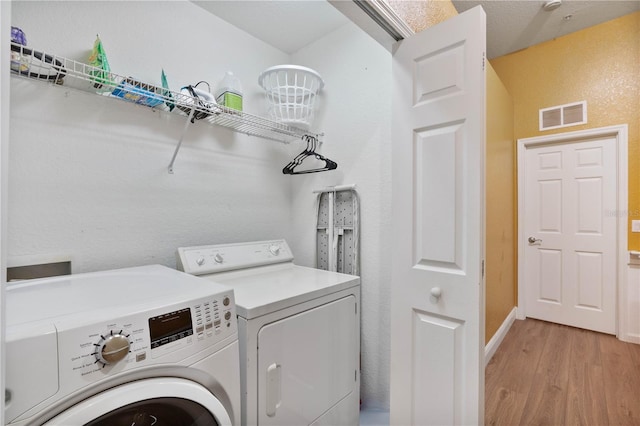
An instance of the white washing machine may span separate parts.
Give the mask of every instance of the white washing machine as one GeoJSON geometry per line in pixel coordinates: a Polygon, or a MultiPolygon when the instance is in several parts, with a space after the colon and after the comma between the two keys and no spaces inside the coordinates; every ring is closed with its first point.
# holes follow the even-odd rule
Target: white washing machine
{"type": "Polygon", "coordinates": [[[159,265],[35,280],[8,285],[6,293],[6,319],[7,325],[5,418],[8,425],[175,426],[195,426],[238,425],[240,420],[240,390],[238,337],[233,289],[213,283],[204,286],[201,279],[159,265]]]}
{"type": "Polygon", "coordinates": [[[178,248],[178,268],[190,273],[234,288],[238,315],[241,367],[242,425],[297,425],[357,425],[359,412],[360,290],[360,277],[294,265],[291,251],[284,240],[182,248],[178,248]]]}

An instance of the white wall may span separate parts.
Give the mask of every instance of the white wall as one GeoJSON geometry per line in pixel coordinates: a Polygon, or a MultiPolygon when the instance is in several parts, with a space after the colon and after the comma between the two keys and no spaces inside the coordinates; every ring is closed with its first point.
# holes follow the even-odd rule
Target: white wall
{"type": "MultiPolygon", "coordinates": [[[[9,108],[9,93],[10,89],[8,72],[3,70],[9,70],[9,55],[1,55],[0,60],[0,143],[0,179],[0,296],[0,395],[4,395],[5,387],[5,336],[6,332],[5,313],[5,298],[7,235],[7,218],[6,209],[8,177],[8,145],[3,142],[9,139],[9,123],[10,119],[9,108]]],[[[0,2],[0,46],[7,46],[10,41],[11,2],[0,2]]],[[[0,424],[4,424],[4,397],[0,397],[0,424]]]]}
{"type": "MultiPolygon", "coordinates": [[[[8,246],[9,263],[15,264],[62,256],[72,258],[74,272],[156,263],[175,267],[175,250],[178,246],[289,237],[290,180],[280,172],[290,155],[282,144],[249,137],[197,122],[190,128],[176,162],[174,175],[167,174],[167,167],[186,118],[158,113],[142,107],[12,76],[8,246]]],[[[85,62],[99,32],[113,71],[159,85],[161,68],[165,68],[172,90],[203,79],[215,84],[229,68],[239,76],[245,88],[245,111],[263,115],[266,105],[256,79],[264,68],[288,61],[288,55],[240,31],[189,2],[13,2],[12,24],[25,30],[29,46],[85,62]]]]}
{"type": "Polygon", "coordinates": [[[309,175],[293,176],[292,221],[295,237],[291,240],[297,263],[315,266],[315,195],[311,190],[341,184],[356,184],[361,206],[361,268],[362,320],[361,333],[362,355],[362,401],[366,408],[389,409],[389,362],[390,340],[389,334],[390,254],[387,250],[389,246],[391,222],[391,168],[390,111],[391,61],[390,53],[351,23],[293,54],[294,63],[303,64],[317,70],[326,82],[317,119],[321,131],[325,132],[322,154],[337,162],[339,167],[334,171],[309,175]]]}
{"type": "Polygon", "coordinates": [[[622,319],[619,322],[618,339],[625,341],[640,344],[640,260],[636,254],[630,254],[630,262],[626,272],[627,278],[619,281],[626,287],[620,289],[622,302],[619,308],[621,312],[619,316],[622,319]]]}
{"type": "Polygon", "coordinates": [[[310,191],[329,185],[356,183],[361,202],[362,348],[362,399],[365,407],[389,409],[389,296],[390,184],[390,54],[353,25],[347,25],[290,57],[185,2],[130,2],[125,4],[110,2],[16,2],[13,7],[13,24],[25,30],[30,46],[85,62],[97,33],[101,36],[113,70],[157,84],[163,66],[172,89],[204,79],[214,82],[229,68],[237,73],[245,86],[245,110],[263,115],[264,102],[256,82],[259,72],[272,65],[294,62],[319,70],[326,82],[315,127],[326,134],[321,152],[340,164],[337,171],[301,176],[282,176],[281,169],[303,146],[286,147],[259,139],[245,137],[200,123],[192,127],[178,156],[174,176],[165,172],[185,119],[161,114],[125,103],[12,77],[9,204],[9,260],[13,263],[32,261],[34,257],[71,256],[75,272],[154,263],[175,266],[174,253],[177,246],[286,237],[299,264],[314,266],[315,195],[310,191]]]}

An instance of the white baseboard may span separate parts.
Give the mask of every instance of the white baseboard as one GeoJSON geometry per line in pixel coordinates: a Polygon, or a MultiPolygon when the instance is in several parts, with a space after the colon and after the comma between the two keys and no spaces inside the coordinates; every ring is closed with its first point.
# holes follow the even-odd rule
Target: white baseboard
{"type": "Polygon", "coordinates": [[[504,338],[514,322],[516,318],[517,311],[517,307],[514,307],[494,335],[486,345],[485,348],[485,367],[491,359],[502,342],[504,338]]]}

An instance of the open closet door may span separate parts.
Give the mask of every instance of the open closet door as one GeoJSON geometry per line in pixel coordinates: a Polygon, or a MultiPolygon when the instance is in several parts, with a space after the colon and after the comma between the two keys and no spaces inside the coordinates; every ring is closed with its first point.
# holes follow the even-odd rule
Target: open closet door
{"type": "Polygon", "coordinates": [[[393,59],[393,116],[392,127],[393,149],[393,259],[391,293],[391,424],[414,425],[483,425],[484,389],[484,167],[485,145],[485,13],[477,7],[398,43],[393,59]]]}

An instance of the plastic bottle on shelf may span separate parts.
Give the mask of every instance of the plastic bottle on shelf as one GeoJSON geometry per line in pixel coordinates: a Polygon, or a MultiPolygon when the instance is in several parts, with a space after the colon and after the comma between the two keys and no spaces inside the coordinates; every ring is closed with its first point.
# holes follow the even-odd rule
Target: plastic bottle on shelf
{"type": "Polygon", "coordinates": [[[239,111],[243,110],[242,86],[238,78],[230,71],[228,71],[219,83],[215,94],[217,103],[223,106],[239,111]]]}

